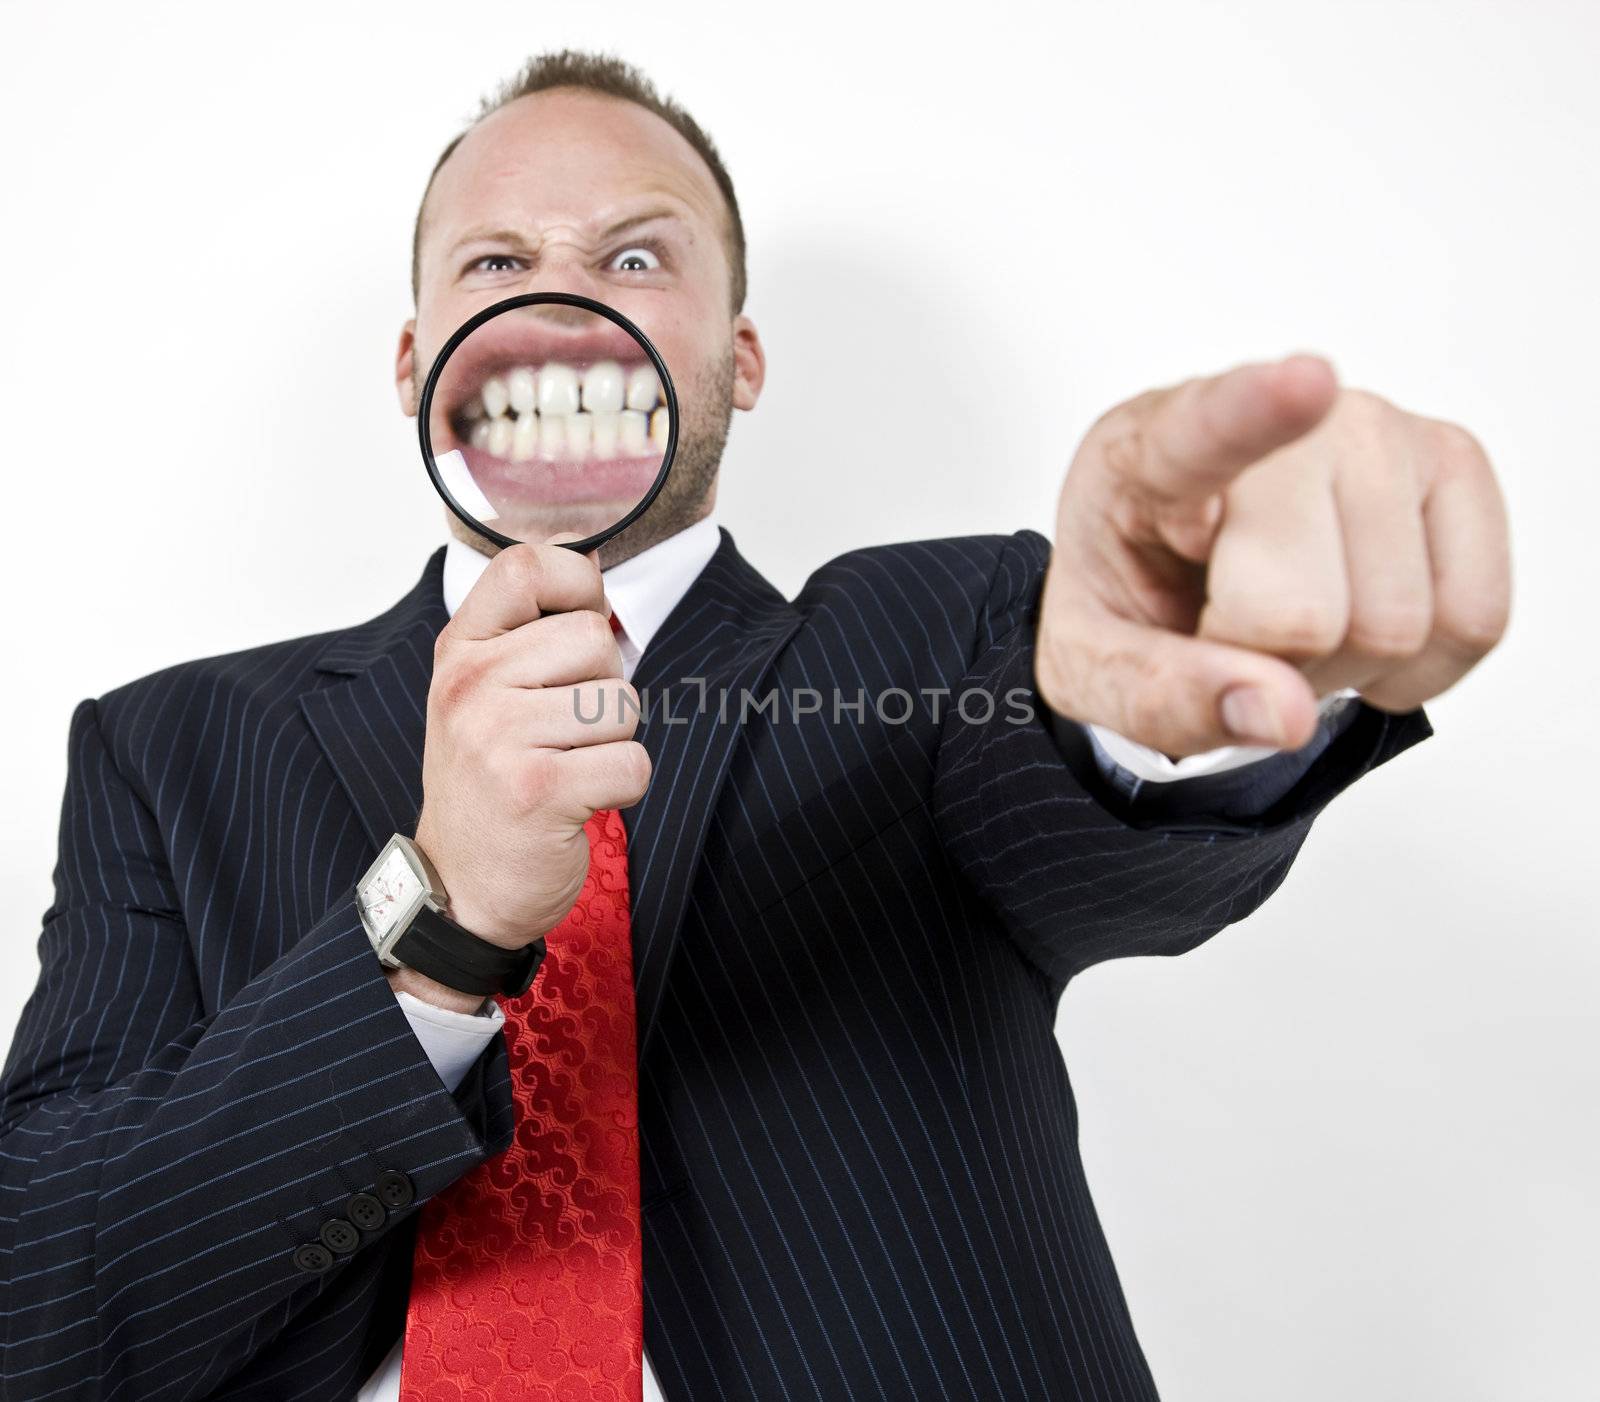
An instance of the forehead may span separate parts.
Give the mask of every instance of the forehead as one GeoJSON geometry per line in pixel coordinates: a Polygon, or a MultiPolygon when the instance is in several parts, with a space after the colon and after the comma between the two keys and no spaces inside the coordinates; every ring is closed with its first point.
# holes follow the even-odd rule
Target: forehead
{"type": "Polygon", "coordinates": [[[643,196],[663,197],[686,218],[720,232],[723,216],[721,193],[703,159],[680,133],[657,115],[629,101],[578,90],[557,89],[517,99],[481,121],[466,134],[438,172],[428,195],[423,223],[426,237],[448,237],[452,231],[493,219],[514,227],[566,225],[581,230],[606,224],[621,208],[643,196]]]}

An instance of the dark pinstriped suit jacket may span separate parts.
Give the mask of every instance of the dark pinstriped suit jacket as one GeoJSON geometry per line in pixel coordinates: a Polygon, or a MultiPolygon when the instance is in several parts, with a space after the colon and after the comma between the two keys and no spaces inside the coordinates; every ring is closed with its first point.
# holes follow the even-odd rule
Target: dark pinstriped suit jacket
{"type": "MultiPolygon", "coordinates": [[[[835,559],[789,604],[724,540],[642,660],[635,681],[657,705],[640,730],[656,766],[648,796],[628,814],[640,1029],[647,1343],[668,1396],[685,1399],[1148,1399],[1156,1396],[1079,1163],[1073,1095],[1052,1029],[1058,997],[1073,974],[1108,957],[1183,953],[1250,911],[1281,882],[1316,812],[1343,785],[1431,732],[1424,716],[1362,711],[1287,795],[1255,820],[1142,828],[1087,792],[1041,722],[1011,724],[1006,692],[1031,686],[1031,630],[1048,544],[1029,532],[876,548],[835,559]],[[832,690],[929,692],[905,724],[831,709],[832,690]],[[736,722],[739,691],[831,694],[820,713],[736,722]],[[990,723],[965,722],[931,693],[979,686],[1003,701],[990,723]]],[[[401,1331],[418,1204],[509,1143],[515,1119],[503,1037],[497,1037],[454,1094],[442,1087],[370,951],[351,887],[392,830],[413,830],[433,639],[444,623],[440,550],[397,605],[362,626],[175,666],[80,704],[73,716],[55,898],[38,944],[42,970],[5,1061],[0,1147],[4,1399],[333,1399],[350,1397],[401,1331]],[[396,1169],[415,1193],[322,1273],[297,1267],[295,1249],[396,1169]]]]}

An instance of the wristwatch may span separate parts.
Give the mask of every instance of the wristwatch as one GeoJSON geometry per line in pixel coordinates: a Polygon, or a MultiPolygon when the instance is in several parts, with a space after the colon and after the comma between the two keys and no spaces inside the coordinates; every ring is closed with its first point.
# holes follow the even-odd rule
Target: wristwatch
{"type": "Polygon", "coordinates": [[[445,985],[467,993],[519,995],[527,991],[543,959],[546,945],[542,937],[519,949],[509,949],[480,938],[448,918],[448,896],[435,869],[415,842],[396,832],[355,887],[356,902],[364,928],[381,964],[388,968],[409,967],[445,985]]]}

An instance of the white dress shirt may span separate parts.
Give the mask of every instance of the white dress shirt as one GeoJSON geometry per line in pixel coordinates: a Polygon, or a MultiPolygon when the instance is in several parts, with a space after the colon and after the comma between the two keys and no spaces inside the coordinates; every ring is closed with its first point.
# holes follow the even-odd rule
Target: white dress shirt
{"type": "MultiPolygon", "coordinates": [[[[605,592],[621,628],[619,639],[624,679],[630,679],[645,648],[715,553],[721,537],[713,517],[708,517],[603,573],[605,592]]],[[[447,1089],[454,1091],[505,1021],[503,1010],[491,999],[482,1013],[463,1013],[438,1007],[399,989],[397,998],[431,1063],[447,1089]]],[[[1230,746],[1176,760],[1100,726],[1089,726],[1098,763],[1115,764],[1148,782],[1167,782],[1230,770],[1277,753],[1269,748],[1230,746]]],[[[489,558],[452,536],[447,545],[442,582],[443,601],[451,616],[489,564],[489,558]]],[[[357,1402],[399,1402],[404,1332],[358,1394],[357,1402]]],[[[646,1351],[644,1358],[643,1402],[665,1402],[646,1351]]],[[[1328,708],[1348,692],[1324,699],[1323,708],[1328,708]]]]}

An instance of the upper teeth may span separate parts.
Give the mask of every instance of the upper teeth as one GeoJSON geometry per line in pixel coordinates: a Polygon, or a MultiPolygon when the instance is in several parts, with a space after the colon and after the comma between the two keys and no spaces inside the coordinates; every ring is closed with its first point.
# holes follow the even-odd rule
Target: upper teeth
{"type": "Polygon", "coordinates": [[[635,368],[629,375],[627,384],[626,403],[628,410],[648,413],[656,407],[659,395],[659,383],[653,368],[647,365],[642,365],[635,368]]]}
{"type": "Polygon", "coordinates": [[[537,408],[541,416],[570,414],[578,412],[580,403],[580,392],[576,371],[569,366],[558,364],[548,364],[538,372],[537,408]]]}
{"type": "Polygon", "coordinates": [[[590,411],[609,412],[620,411],[624,406],[624,374],[620,365],[611,361],[601,361],[585,370],[582,382],[582,398],[584,407],[590,411]]]}
{"type": "Polygon", "coordinates": [[[505,380],[492,378],[484,384],[481,392],[482,406],[490,418],[497,418],[504,415],[509,403],[508,387],[505,380]]]}
{"type": "Polygon", "coordinates": [[[519,415],[533,411],[536,403],[536,380],[535,373],[531,368],[520,367],[510,372],[506,379],[507,397],[511,408],[519,415]]]}
{"type": "Polygon", "coordinates": [[[498,418],[509,412],[576,413],[580,407],[591,412],[615,412],[627,409],[648,413],[662,401],[659,380],[652,365],[638,365],[628,372],[616,361],[599,361],[580,372],[573,367],[556,361],[537,368],[521,366],[486,380],[477,399],[463,407],[464,416],[498,418]]]}

